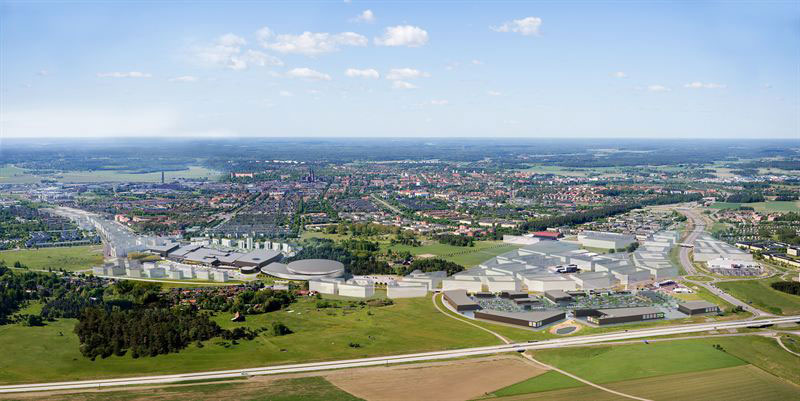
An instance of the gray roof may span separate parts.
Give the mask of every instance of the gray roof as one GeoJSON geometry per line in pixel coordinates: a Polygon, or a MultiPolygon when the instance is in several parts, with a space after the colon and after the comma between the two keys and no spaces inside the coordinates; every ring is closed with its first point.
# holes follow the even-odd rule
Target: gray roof
{"type": "Polygon", "coordinates": [[[248,263],[259,264],[279,259],[281,252],[273,250],[263,249],[254,250],[246,254],[242,255],[235,259],[235,261],[248,263]]]}
{"type": "Polygon", "coordinates": [[[460,306],[463,305],[477,305],[477,303],[467,296],[466,290],[460,289],[458,290],[449,290],[443,292],[444,296],[454,303],[460,306]]]}
{"type": "Polygon", "coordinates": [[[699,300],[697,301],[690,301],[684,302],[678,305],[691,309],[697,309],[713,307],[717,307],[718,305],[712,303],[707,301],[699,300]]]}
{"type": "Polygon", "coordinates": [[[344,269],[344,265],[340,262],[334,260],[322,259],[305,259],[291,262],[287,265],[287,269],[291,272],[298,274],[318,275],[323,274],[330,274],[344,269]]]}
{"type": "Polygon", "coordinates": [[[557,310],[522,312],[508,312],[493,310],[482,310],[480,313],[498,316],[523,320],[534,322],[538,322],[556,316],[564,314],[566,312],[557,310]]]}
{"type": "Polygon", "coordinates": [[[653,307],[634,307],[630,308],[622,308],[600,309],[597,311],[604,315],[603,318],[615,317],[634,316],[648,314],[663,313],[662,311],[653,307]]]}

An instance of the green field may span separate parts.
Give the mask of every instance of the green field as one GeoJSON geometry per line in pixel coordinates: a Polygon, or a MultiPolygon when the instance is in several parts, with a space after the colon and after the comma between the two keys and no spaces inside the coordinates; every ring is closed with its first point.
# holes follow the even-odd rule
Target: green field
{"type": "Polygon", "coordinates": [[[643,344],[570,348],[535,351],[533,354],[536,359],[563,369],[582,378],[593,382],[602,383],[614,382],[656,376],[729,367],[745,364],[742,360],[725,352],[720,351],[702,342],[680,340],[643,344]]]}
{"type": "Polygon", "coordinates": [[[491,334],[444,316],[434,308],[430,298],[399,299],[393,306],[375,308],[337,309],[316,309],[314,299],[304,298],[291,306],[292,314],[285,310],[261,315],[248,316],[245,323],[230,322],[230,313],[219,313],[214,319],[224,327],[230,328],[240,325],[256,328],[265,326],[274,321],[281,321],[295,333],[280,337],[272,337],[264,334],[251,341],[241,341],[234,345],[219,339],[207,341],[202,349],[192,345],[178,353],[135,359],[128,355],[91,361],[80,355],[78,339],[72,332],[75,320],[65,319],[50,323],[43,327],[25,327],[18,325],[0,325],[0,343],[17,351],[4,353],[0,361],[0,384],[32,382],[72,380],[243,368],[295,362],[308,362],[417,352],[498,344],[499,340],[491,334]],[[359,344],[360,348],[349,347],[350,342],[359,344]]]}
{"type": "MultiPolygon", "coordinates": [[[[376,241],[380,243],[380,249],[384,252],[390,249],[394,251],[407,251],[414,255],[422,255],[429,254],[447,260],[454,262],[466,267],[472,267],[496,256],[519,248],[519,245],[506,244],[501,241],[475,241],[474,247],[462,247],[443,244],[430,240],[423,241],[423,245],[416,247],[399,244],[392,245],[390,242],[391,235],[387,235],[377,238],[369,238],[370,241],[376,241]]],[[[339,241],[340,240],[353,238],[349,236],[336,234],[328,234],[319,232],[307,231],[302,234],[301,238],[325,238],[339,241]]]]}
{"type": "MultiPolygon", "coordinates": [[[[624,393],[657,401],[685,401],[708,400],[743,401],[757,400],[762,401],[781,401],[797,399],[799,387],[769,374],[751,365],[744,365],[726,368],[645,378],[605,384],[604,386],[624,393]]],[[[619,401],[620,397],[604,391],[587,386],[568,388],[493,399],[500,400],[510,400],[575,401],[619,401]]]]}
{"type": "Polygon", "coordinates": [[[774,278],[773,279],[732,281],[720,282],[715,285],[721,289],[735,297],[741,300],[749,303],[770,313],[782,315],[792,315],[800,313],[800,296],[792,295],[772,289],[769,284],[778,280],[774,278]]]}
{"type": "Polygon", "coordinates": [[[496,391],[491,394],[495,396],[502,397],[550,391],[561,389],[586,386],[584,384],[558,372],[551,370],[539,375],[496,391]]]}
{"type": "Polygon", "coordinates": [[[315,400],[338,401],[357,401],[361,399],[341,390],[320,376],[286,379],[282,379],[269,382],[261,382],[246,380],[238,380],[220,383],[185,385],[175,385],[158,388],[117,390],[98,393],[86,393],[61,396],[63,400],[76,401],[101,401],[156,400],[175,399],[192,400],[209,400],[232,399],[246,401],[296,401],[315,400]]]}
{"type": "Polygon", "coordinates": [[[416,247],[404,245],[391,245],[387,243],[381,244],[382,250],[391,249],[395,251],[407,251],[414,255],[418,255],[431,254],[446,260],[454,262],[466,267],[472,267],[500,254],[509,252],[520,247],[516,245],[506,244],[501,241],[476,241],[473,247],[462,247],[436,243],[431,243],[416,247]]]}
{"type": "Polygon", "coordinates": [[[714,209],[737,209],[742,206],[752,207],[755,210],[761,212],[796,212],[800,211],[800,201],[769,201],[767,202],[745,203],[737,203],[717,202],[708,207],[714,209]]]}
{"type": "MultiPolygon", "coordinates": [[[[685,399],[784,400],[789,395],[797,395],[800,388],[789,383],[800,383],[800,372],[797,358],[779,347],[774,339],[758,336],[740,336],[668,341],[645,344],[568,348],[534,351],[534,357],[543,362],[556,366],[580,377],[622,392],[657,400],[685,399]],[[714,343],[721,345],[724,351],[713,348],[714,343]]],[[[591,388],[555,372],[548,372],[497,391],[489,398],[531,394],[524,399],[558,400],[615,400],[610,394],[591,388]]]]}
{"type": "MultiPolygon", "coordinates": [[[[134,173],[126,171],[116,170],[71,171],[53,175],[38,175],[27,170],[10,165],[4,165],[0,170],[0,183],[13,183],[17,184],[36,183],[44,179],[56,180],[63,183],[122,182],[161,182],[161,172],[143,173],[134,173]]],[[[191,166],[184,170],[165,172],[165,180],[169,182],[178,178],[193,179],[206,178],[213,180],[219,176],[220,172],[197,166],[191,166]]]]}
{"type": "Polygon", "coordinates": [[[33,270],[62,269],[69,271],[74,271],[88,269],[103,262],[102,246],[98,245],[91,245],[87,246],[61,247],[0,251],[0,257],[8,266],[12,266],[14,262],[18,261],[33,270]]]}

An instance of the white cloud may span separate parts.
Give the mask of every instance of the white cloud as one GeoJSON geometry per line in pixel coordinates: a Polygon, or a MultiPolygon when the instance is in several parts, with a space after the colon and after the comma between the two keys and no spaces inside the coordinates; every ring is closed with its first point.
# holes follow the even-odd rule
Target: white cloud
{"type": "Polygon", "coordinates": [[[375,22],[375,17],[373,12],[369,9],[367,9],[357,16],[351,19],[351,22],[362,22],[371,23],[375,22]]]}
{"type": "Polygon", "coordinates": [[[112,72],[98,73],[97,76],[103,78],[149,78],[153,76],[149,73],[145,73],[137,71],[131,71],[129,72],[112,72]]]}
{"type": "Polygon", "coordinates": [[[471,63],[474,65],[482,65],[483,63],[482,61],[477,59],[473,59],[472,61],[471,59],[471,63]]]}
{"type": "MultiPolygon", "coordinates": [[[[275,57],[256,50],[244,50],[243,47],[247,44],[245,39],[232,33],[228,33],[219,37],[210,45],[195,49],[195,54],[202,62],[214,65],[221,66],[235,70],[244,70],[251,66],[279,66],[284,65],[282,61],[275,57]]],[[[267,31],[260,30],[256,33],[257,37],[272,34],[267,31]]]]}
{"type": "Polygon", "coordinates": [[[497,32],[510,32],[519,33],[526,36],[534,35],[538,36],[540,34],[539,30],[542,23],[542,19],[538,17],[526,17],[526,18],[508,21],[497,27],[491,27],[489,28],[497,32]]]}
{"type": "Polygon", "coordinates": [[[617,71],[617,72],[612,73],[612,76],[616,78],[622,79],[623,78],[627,78],[627,74],[625,72],[621,71],[617,71]]]}
{"type": "Polygon", "coordinates": [[[362,78],[377,79],[381,76],[378,71],[374,69],[360,69],[348,68],[345,72],[346,76],[354,78],[362,78]]]}
{"type": "Polygon", "coordinates": [[[194,76],[187,75],[185,76],[180,76],[169,79],[170,82],[186,82],[186,83],[190,82],[194,82],[198,81],[198,78],[194,76]]]}
{"type": "Polygon", "coordinates": [[[247,50],[242,58],[246,63],[258,66],[280,66],[284,65],[283,61],[271,55],[255,50],[247,50]]]}
{"type": "Polygon", "coordinates": [[[310,80],[331,80],[330,75],[308,68],[295,68],[287,72],[287,76],[294,78],[300,78],[310,80]]]}
{"type": "Polygon", "coordinates": [[[694,82],[688,83],[684,85],[685,88],[696,89],[723,89],[728,86],[724,84],[712,83],[707,83],[696,81],[694,82]]]}
{"type": "Polygon", "coordinates": [[[417,86],[408,82],[404,81],[396,80],[397,81],[393,81],[392,87],[395,89],[413,89],[417,88],[417,86]]]}
{"type": "Polygon", "coordinates": [[[424,30],[418,27],[409,25],[399,25],[397,26],[389,27],[385,28],[383,36],[374,38],[374,44],[381,46],[398,46],[419,47],[425,45],[428,41],[428,33],[424,30]]]}
{"type": "Polygon", "coordinates": [[[649,85],[647,88],[648,91],[653,92],[667,92],[671,91],[671,89],[662,85],[656,84],[652,84],[654,85],[649,85]]]}
{"type": "Polygon", "coordinates": [[[431,75],[429,73],[415,69],[409,68],[395,68],[390,70],[388,74],[386,75],[386,79],[393,80],[413,79],[417,78],[428,77],[431,75]]]}
{"type": "Polygon", "coordinates": [[[350,46],[363,47],[368,44],[368,40],[365,36],[352,32],[343,32],[338,34],[305,32],[299,35],[287,34],[283,34],[275,35],[267,26],[256,31],[256,35],[260,43],[264,48],[283,53],[301,54],[311,56],[337,51],[343,46],[350,46]]]}
{"type": "Polygon", "coordinates": [[[501,96],[502,94],[501,92],[492,90],[490,90],[485,93],[490,96],[501,96]]]}
{"type": "Polygon", "coordinates": [[[442,99],[432,99],[430,102],[431,105],[439,106],[442,105],[446,105],[450,102],[448,100],[442,99]]]}
{"type": "Polygon", "coordinates": [[[42,76],[46,76],[50,74],[51,73],[47,70],[40,70],[37,74],[37,75],[42,76]]]}
{"type": "Polygon", "coordinates": [[[293,96],[293,93],[289,91],[285,90],[281,90],[279,93],[279,95],[285,97],[289,97],[293,96]]]}

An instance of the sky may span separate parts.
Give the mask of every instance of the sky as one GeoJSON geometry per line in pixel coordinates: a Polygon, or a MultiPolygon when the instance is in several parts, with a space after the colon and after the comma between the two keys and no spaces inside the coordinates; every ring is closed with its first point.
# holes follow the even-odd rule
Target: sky
{"type": "Polygon", "coordinates": [[[580,1],[552,2],[452,1],[376,2],[346,1],[251,2],[0,2],[0,138],[71,137],[351,137],[690,138],[800,138],[800,2],[730,2],[580,1]]]}

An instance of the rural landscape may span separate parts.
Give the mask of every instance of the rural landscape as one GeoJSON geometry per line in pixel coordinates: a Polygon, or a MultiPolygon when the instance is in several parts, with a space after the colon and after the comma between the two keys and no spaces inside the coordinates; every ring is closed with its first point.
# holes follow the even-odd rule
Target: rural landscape
{"type": "Polygon", "coordinates": [[[1,2],[0,7],[0,344],[0,400],[128,401],[132,400],[371,401],[663,400],[800,401],[800,66],[797,2],[648,3],[452,2],[408,3],[341,1],[305,2],[1,2]]]}

